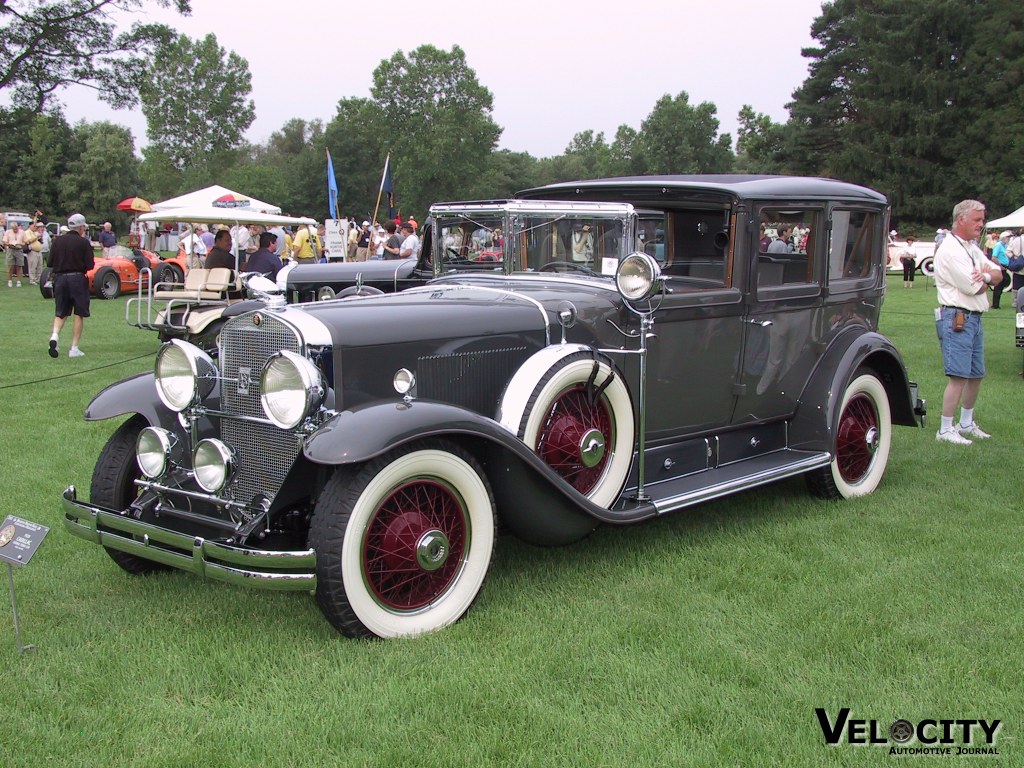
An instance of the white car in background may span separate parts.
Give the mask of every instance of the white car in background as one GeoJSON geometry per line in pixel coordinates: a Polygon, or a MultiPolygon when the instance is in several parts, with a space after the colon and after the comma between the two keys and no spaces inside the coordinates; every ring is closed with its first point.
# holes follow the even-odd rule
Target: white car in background
{"type": "MultiPolygon", "coordinates": [[[[936,246],[933,241],[927,240],[925,241],[915,241],[912,246],[915,257],[917,271],[930,278],[934,272],[934,254],[936,246]]],[[[888,271],[902,272],[903,266],[899,258],[908,245],[905,240],[894,241],[890,240],[888,247],[888,271]]]]}

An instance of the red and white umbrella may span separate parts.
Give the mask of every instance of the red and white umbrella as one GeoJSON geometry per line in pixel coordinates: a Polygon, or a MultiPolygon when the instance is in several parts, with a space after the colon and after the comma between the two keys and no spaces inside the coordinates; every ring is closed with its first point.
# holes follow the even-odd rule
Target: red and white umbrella
{"type": "Polygon", "coordinates": [[[139,197],[131,197],[123,200],[115,206],[117,210],[139,213],[146,213],[152,210],[151,204],[146,200],[139,197]]]}

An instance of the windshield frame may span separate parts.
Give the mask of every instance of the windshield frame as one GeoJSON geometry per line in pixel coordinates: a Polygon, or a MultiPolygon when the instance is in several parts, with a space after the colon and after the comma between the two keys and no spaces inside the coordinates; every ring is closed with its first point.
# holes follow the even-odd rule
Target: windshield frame
{"type": "Polygon", "coordinates": [[[581,264],[578,268],[566,261],[567,271],[610,280],[614,278],[614,268],[621,259],[633,252],[637,228],[637,216],[632,204],[624,203],[501,200],[491,201],[435,204],[430,209],[431,233],[431,261],[434,277],[453,274],[497,273],[507,276],[518,274],[536,274],[547,271],[528,266],[517,245],[537,225],[532,221],[538,218],[550,219],[549,223],[565,221],[593,226],[595,222],[615,222],[622,232],[613,263],[593,264],[588,268],[581,264]],[[458,222],[476,223],[493,234],[500,225],[501,235],[497,249],[492,243],[487,255],[496,259],[492,262],[485,259],[471,260],[454,264],[446,252],[446,229],[458,222]]]}

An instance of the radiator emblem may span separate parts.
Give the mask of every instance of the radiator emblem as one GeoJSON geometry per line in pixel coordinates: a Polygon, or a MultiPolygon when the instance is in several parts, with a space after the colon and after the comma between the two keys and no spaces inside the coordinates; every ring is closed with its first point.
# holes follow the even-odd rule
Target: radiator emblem
{"type": "Polygon", "coordinates": [[[252,382],[252,370],[248,367],[239,367],[238,371],[237,388],[238,395],[249,395],[249,388],[252,382]]]}
{"type": "Polygon", "coordinates": [[[259,313],[253,314],[252,320],[253,324],[258,327],[262,325],[263,319],[262,315],[259,313]]]}

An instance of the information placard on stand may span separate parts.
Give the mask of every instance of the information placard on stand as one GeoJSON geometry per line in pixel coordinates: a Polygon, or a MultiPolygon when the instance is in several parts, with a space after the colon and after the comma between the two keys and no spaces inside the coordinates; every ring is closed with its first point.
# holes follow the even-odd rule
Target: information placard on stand
{"type": "Polygon", "coordinates": [[[5,561],[14,623],[16,644],[20,653],[34,649],[35,645],[22,645],[21,632],[14,585],[13,571],[15,566],[23,567],[30,561],[49,530],[48,527],[11,515],[4,520],[0,528],[0,560],[5,561]]]}

